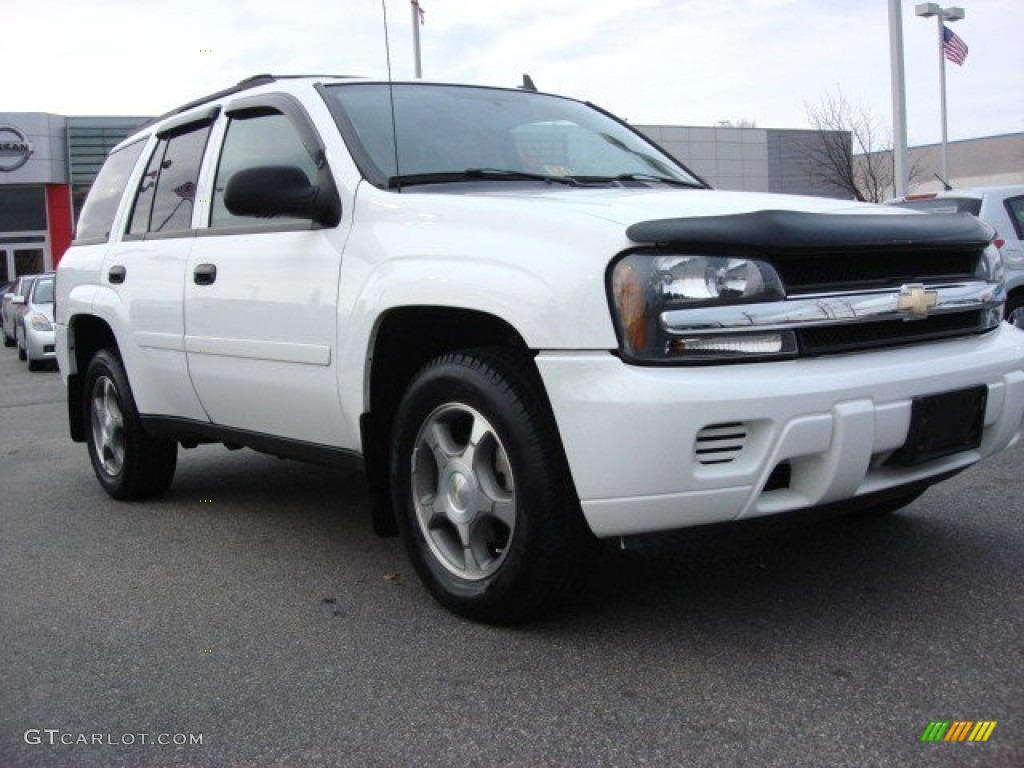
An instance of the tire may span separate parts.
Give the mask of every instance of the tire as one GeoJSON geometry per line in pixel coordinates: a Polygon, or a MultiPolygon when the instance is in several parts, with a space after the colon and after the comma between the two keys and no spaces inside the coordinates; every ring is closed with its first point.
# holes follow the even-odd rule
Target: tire
{"type": "Polygon", "coordinates": [[[18,334],[16,328],[16,342],[18,357],[20,361],[26,361],[27,357],[25,348],[22,344],[22,337],[18,334]]]}
{"type": "Polygon", "coordinates": [[[1005,312],[1004,316],[1005,320],[1019,329],[1024,330],[1024,295],[1017,295],[1009,297],[1005,305],[1005,312]]]}
{"type": "Polygon", "coordinates": [[[90,361],[83,384],[83,403],[86,440],[95,474],[106,492],[115,499],[130,500],[153,498],[164,494],[173,479],[176,466],[177,442],[151,438],[144,432],[127,377],[120,359],[114,351],[105,349],[98,352],[90,361]]]}
{"type": "Polygon", "coordinates": [[[5,347],[11,347],[15,346],[15,339],[11,337],[3,330],[3,341],[5,347]]]}
{"type": "Polygon", "coordinates": [[[506,625],[521,622],[550,610],[569,597],[589,571],[599,545],[585,525],[541,385],[529,357],[504,350],[485,349],[444,355],[427,364],[414,378],[398,407],[390,464],[391,485],[399,530],[418,576],[434,598],[454,613],[477,621],[506,625]]]}
{"type": "Polygon", "coordinates": [[[25,350],[27,366],[29,371],[39,371],[42,367],[42,361],[39,361],[32,358],[32,357],[30,348],[26,340],[25,350]]]}

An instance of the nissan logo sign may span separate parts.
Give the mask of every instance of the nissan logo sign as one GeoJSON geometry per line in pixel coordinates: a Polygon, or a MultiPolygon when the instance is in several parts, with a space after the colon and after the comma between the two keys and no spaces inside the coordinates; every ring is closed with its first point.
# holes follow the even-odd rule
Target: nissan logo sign
{"type": "Polygon", "coordinates": [[[20,130],[10,125],[0,125],[0,172],[8,172],[16,170],[26,164],[34,150],[32,144],[20,130]]]}

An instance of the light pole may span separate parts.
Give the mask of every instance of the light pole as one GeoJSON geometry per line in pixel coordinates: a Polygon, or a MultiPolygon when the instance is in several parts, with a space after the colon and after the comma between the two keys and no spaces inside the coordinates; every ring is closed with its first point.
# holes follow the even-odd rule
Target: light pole
{"type": "Polygon", "coordinates": [[[944,36],[944,22],[951,22],[961,20],[965,17],[965,10],[960,7],[941,8],[938,3],[922,3],[915,6],[915,14],[920,17],[936,17],[938,37],[938,53],[940,69],[941,119],[942,140],[941,145],[941,164],[943,184],[948,185],[949,181],[947,150],[947,123],[944,36]]]}
{"type": "Polygon", "coordinates": [[[893,168],[894,196],[903,198],[908,192],[906,107],[904,64],[904,49],[901,10],[901,0],[889,0],[889,25],[890,43],[891,89],[893,108],[893,132],[894,136],[893,157],[893,168]]]}
{"type": "Polygon", "coordinates": [[[424,12],[420,6],[418,0],[410,0],[412,13],[412,23],[414,54],[415,76],[418,79],[422,78],[421,52],[420,39],[420,26],[423,22],[424,12]]]}

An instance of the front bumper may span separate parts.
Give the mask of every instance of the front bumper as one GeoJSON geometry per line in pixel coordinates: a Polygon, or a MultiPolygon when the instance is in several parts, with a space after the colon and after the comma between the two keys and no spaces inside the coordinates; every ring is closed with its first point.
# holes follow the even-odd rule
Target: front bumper
{"type": "Polygon", "coordinates": [[[543,352],[536,360],[550,398],[585,517],[596,535],[604,537],[650,532],[798,510],[926,481],[966,467],[1016,442],[1024,421],[1024,334],[1004,324],[988,335],[879,351],[773,363],[664,368],[630,366],[608,353],[543,352]],[[907,440],[913,398],[982,385],[989,388],[981,446],[910,467],[885,463],[907,440]],[[730,450],[709,456],[707,449],[724,433],[742,433],[742,438],[728,441],[730,450]],[[774,469],[788,463],[786,482],[768,484],[774,469]]]}
{"type": "Polygon", "coordinates": [[[25,344],[26,350],[30,358],[35,361],[52,360],[56,360],[55,341],[55,333],[53,330],[47,331],[39,331],[26,324],[25,333],[25,344]]]}

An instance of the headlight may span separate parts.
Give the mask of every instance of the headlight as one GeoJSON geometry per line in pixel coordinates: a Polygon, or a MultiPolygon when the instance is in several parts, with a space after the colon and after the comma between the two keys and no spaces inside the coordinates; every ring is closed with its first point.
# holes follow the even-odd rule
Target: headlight
{"type": "Polygon", "coordinates": [[[665,313],[674,310],[779,301],[785,300],[785,292],[778,274],[770,264],[755,259],[694,255],[655,255],[640,252],[626,255],[614,265],[610,278],[611,302],[623,353],[628,358],[643,362],[704,361],[740,358],[790,356],[797,350],[792,331],[741,333],[675,332],[665,318],[665,313]]]}
{"type": "Polygon", "coordinates": [[[49,331],[53,330],[53,326],[46,316],[37,312],[33,312],[28,317],[28,321],[32,328],[37,331],[49,331]]]}

